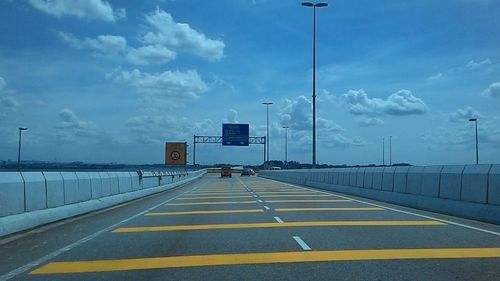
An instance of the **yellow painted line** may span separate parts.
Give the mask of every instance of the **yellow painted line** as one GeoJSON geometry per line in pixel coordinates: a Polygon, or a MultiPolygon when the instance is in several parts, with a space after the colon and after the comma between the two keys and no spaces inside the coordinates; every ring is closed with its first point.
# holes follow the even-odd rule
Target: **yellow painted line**
{"type": "Polygon", "coordinates": [[[278,223],[274,222],[270,223],[252,223],[230,224],[219,224],[197,225],[183,225],[161,226],[139,227],[124,227],[113,230],[113,232],[120,233],[152,232],[167,231],[180,231],[203,230],[235,229],[264,228],[275,228],[298,227],[309,227],[332,226],[338,227],[351,226],[440,226],[445,224],[437,221],[421,220],[415,221],[318,221],[296,222],[288,222],[278,223]]]}
{"type": "Polygon", "coordinates": [[[156,212],[146,213],[145,216],[165,216],[184,215],[202,215],[219,214],[223,214],[244,213],[257,213],[264,212],[264,210],[260,209],[249,209],[245,210],[225,210],[203,211],[196,211],[174,212],[156,212]]]}
{"type": "Polygon", "coordinates": [[[371,207],[363,207],[361,208],[281,208],[275,209],[275,211],[280,212],[289,212],[308,211],[379,211],[384,210],[383,208],[371,207]]]}
{"type": "Polygon", "coordinates": [[[311,203],[320,202],[318,203],[325,202],[352,202],[352,200],[344,199],[339,199],[325,200],[319,199],[321,200],[266,200],[266,202],[273,203],[311,203]]]}
{"type": "MultiPolygon", "coordinates": [[[[276,194],[316,194],[316,193],[308,191],[302,192],[304,191],[292,191],[288,192],[282,191],[283,192],[280,191],[276,192],[256,192],[259,194],[267,194],[271,195],[276,194]]],[[[317,194],[324,194],[319,192],[318,192],[317,194]]]]}
{"type": "Polygon", "coordinates": [[[253,203],[257,204],[257,201],[230,201],[226,202],[200,202],[182,203],[173,203],[165,204],[165,206],[180,206],[199,205],[208,205],[227,204],[248,204],[253,203]]]}
{"type": "Polygon", "coordinates": [[[180,197],[176,199],[179,200],[189,200],[206,199],[225,199],[227,198],[232,199],[237,198],[244,199],[248,199],[252,198],[252,195],[248,195],[244,196],[222,196],[204,197],[180,197]]]}
{"type": "Polygon", "coordinates": [[[104,272],[136,270],[213,266],[260,264],[318,262],[351,261],[384,260],[416,260],[439,259],[468,259],[487,258],[496,259],[500,258],[500,248],[437,248],[433,249],[390,249],[368,250],[350,250],[316,251],[285,252],[263,253],[225,254],[143,258],[65,262],[51,262],[29,273],[32,274],[58,274],[104,272]]]}
{"type": "Polygon", "coordinates": [[[314,195],[316,194],[285,194],[281,195],[261,195],[261,197],[334,197],[334,195],[322,194],[314,195]]]}
{"type": "Polygon", "coordinates": [[[243,195],[247,195],[251,194],[249,192],[231,193],[226,193],[223,192],[219,193],[190,193],[183,196],[190,196],[188,197],[195,196],[209,196],[226,195],[232,196],[243,195]]]}

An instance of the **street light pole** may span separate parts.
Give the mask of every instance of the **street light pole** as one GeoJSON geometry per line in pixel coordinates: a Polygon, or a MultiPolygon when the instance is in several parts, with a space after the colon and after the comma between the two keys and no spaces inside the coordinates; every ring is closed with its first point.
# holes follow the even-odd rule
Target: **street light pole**
{"type": "Polygon", "coordinates": [[[22,131],[29,129],[25,127],[19,127],[19,135],[18,152],[18,168],[20,168],[21,152],[21,139],[22,131]]]}
{"type": "Polygon", "coordinates": [[[283,126],[283,127],[285,130],[285,166],[286,166],[288,161],[287,160],[287,139],[288,131],[289,127],[287,126],[283,126]]]}
{"type": "Polygon", "coordinates": [[[390,166],[392,166],[392,136],[390,136],[390,166]]]}
{"type": "Polygon", "coordinates": [[[316,168],[316,8],[327,7],[329,3],[322,2],[316,3],[306,2],[302,2],[302,6],[313,8],[313,59],[312,57],[313,63],[313,70],[312,68],[313,74],[312,88],[313,116],[313,138],[312,143],[313,141],[312,148],[313,152],[312,153],[312,169],[316,168]]]}
{"type": "Polygon", "coordinates": [[[383,166],[385,166],[385,136],[383,139],[383,166]]]}
{"type": "Polygon", "coordinates": [[[270,102],[262,102],[263,105],[266,105],[266,127],[267,135],[266,139],[267,153],[267,158],[266,162],[269,162],[269,105],[271,105],[274,103],[270,102]]]}
{"type": "Polygon", "coordinates": [[[471,122],[475,122],[475,134],[476,150],[476,164],[478,164],[478,122],[477,118],[472,118],[468,120],[471,122]]]}

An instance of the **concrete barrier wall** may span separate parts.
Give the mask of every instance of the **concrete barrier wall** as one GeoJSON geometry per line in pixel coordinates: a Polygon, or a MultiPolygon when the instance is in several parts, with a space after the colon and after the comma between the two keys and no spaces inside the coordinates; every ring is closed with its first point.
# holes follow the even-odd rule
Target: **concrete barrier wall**
{"type": "Polygon", "coordinates": [[[97,199],[102,197],[103,195],[102,180],[100,174],[99,176],[99,172],[88,172],[89,180],[90,178],[91,190],[91,198],[93,199],[97,199]]]}
{"type": "Polygon", "coordinates": [[[492,165],[492,166],[489,173],[488,184],[488,204],[491,204],[500,205],[500,165],[492,165]]]}
{"type": "Polygon", "coordinates": [[[355,168],[342,168],[323,170],[296,170],[262,171],[258,175],[268,178],[299,184],[304,184],[315,187],[351,194],[412,207],[493,223],[500,224],[500,165],[450,165],[448,166],[377,167],[355,168]],[[321,175],[329,181],[309,181],[309,177],[318,178],[314,175],[321,175]]]}
{"type": "Polygon", "coordinates": [[[19,172],[4,172],[0,178],[0,216],[4,216],[22,213],[25,209],[24,189],[24,185],[23,180],[19,172]]]}
{"type": "Polygon", "coordinates": [[[394,186],[393,190],[394,192],[405,193],[407,192],[407,182],[409,167],[396,167],[394,174],[394,186]]]}
{"type": "Polygon", "coordinates": [[[78,179],[78,202],[81,202],[89,200],[92,198],[91,181],[91,179],[88,173],[89,172],[75,172],[76,176],[78,179]]]}
{"type": "Polygon", "coordinates": [[[45,178],[41,172],[22,172],[21,174],[24,181],[25,197],[25,211],[32,211],[47,208],[47,194],[45,178]]]}
{"type": "Polygon", "coordinates": [[[440,186],[440,190],[439,197],[449,199],[460,200],[461,196],[462,176],[463,171],[466,166],[460,165],[451,165],[449,166],[444,166],[441,172],[440,186]]]}
{"type": "Polygon", "coordinates": [[[42,172],[46,182],[46,186],[47,194],[46,198],[47,202],[47,208],[52,208],[64,205],[65,197],[64,185],[63,178],[60,172],[42,172]]]}
{"type": "Polygon", "coordinates": [[[461,200],[465,201],[481,203],[487,203],[488,195],[488,176],[492,165],[470,165],[466,166],[463,172],[462,179],[461,200]]]}
{"type": "MultiPolygon", "coordinates": [[[[6,172],[0,172],[0,237],[16,232],[95,210],[111,206],[176,187],[202,176],[206,171],[202,170],[194,172],[183,173],[175,177],[174,183],[169,179],[168,184],[161,186],[156,185],[146,189],[141,189],[139,175],[135,172],[6,172]]],[[[158,182],[158,177],[151,178],[151,183],[158,182]]]]}
{"type": "Polygon", "coordinates": [[[417,194],[433,197],[438,197],[440,188],[441,171],[443,170],[443,166],[425,166],[423,172],[421,182],[420,193],[417,194]]]}
{"type": "Polygon", "coordinates": [[[78,184],[78,179],[75,172],[61,172],[62,178],[63,176],[64,192],[64,200],[65,204],[70,204],[75,203],[79,201],[78,184]]]}

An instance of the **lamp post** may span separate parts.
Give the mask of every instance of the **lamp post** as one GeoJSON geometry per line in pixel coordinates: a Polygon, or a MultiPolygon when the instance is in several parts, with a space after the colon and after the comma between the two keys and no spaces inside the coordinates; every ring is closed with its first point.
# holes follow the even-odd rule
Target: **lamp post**
{"type": "Polygon", "coordinates": [[[383,153],[383,166],[385,166],[385,136],[383,139],[383,151],[382,149],[383,153]]]}
{"type": "Polygon", "coordinates": [[[313,65],[312,69],[313,73],[312,89],[313,113],[313,127],[312,162],[312,168],[316,168],[316,69],[316,12],[316,8],[327,7],[329,3],[322,2],[316,3],[306,2],[302,2],[302,6],[310,8],[313,8],[313,56],[312,61],[313,59],[313,65]]]}
{"type": "Polygon", "coordinates": [[[269,105],[271,105],[274,103],[270,102],[262,102],[263,105],[266,105],[266,125],[267,135],[266,139],[267,153],[267,158],[266,162],[269,162],[269,105]]]}
{"type": "Polygon", "coordinates": [[[283,127],[285,130],[285,166],[286,166],[288,161],[287,160],[287,145],[288,131],[289,127],[287,126],[283,126],[283,127]]]}
{"type": "Polygon", "coordinates": [[[476,150],[476,164],[478,164],[478,123],[477,125],[478,121],[477,118],[472,118],[468,120],[471,122],[475,122],[475,134],[476,150]]]}
{"type": "Polygon", "coordinates": [[[18,168],[20,168],[21,151],[21,139],[22,131],[29,129],[25,127],[19,127],[19,135],[18,152],[18,168]]]}
{"type": "Polygon", "coordinates": [[[389,158],[390,162],[390,166],[392,166],[392,136],[390,136],[390,143],[389,141],[390,147],[389,146],[390,154],[390,160],[389,158]]]}

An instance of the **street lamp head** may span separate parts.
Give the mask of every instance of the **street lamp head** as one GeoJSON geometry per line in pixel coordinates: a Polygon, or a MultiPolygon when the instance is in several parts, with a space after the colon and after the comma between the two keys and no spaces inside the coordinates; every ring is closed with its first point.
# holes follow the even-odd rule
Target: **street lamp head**
{"type": "Polygon", "coordinates": [[[29,129],[26,127],[19,127],[20,132],[21,131],[29,129]]]}
{"type": "Polygon", "coordinates": [[[469,119],[469,121],[473,122],[477,121],[477,118],[473,118],[469,119]]]}
{"type": "Polygon", "coordinates": [[[321,2],[314,5],[317,7],[327,7],[328,5],[329,4],[325,2],[321,2]]]}
{"type": "Polygon", "coordinates": [[[274,103],[270,102],[262,102],[263,105],[271,105],[274,103]]]}
{"type": "Polygon", "coordinates": [[[315,5],[313,3],[309,2],[302,2],[301,4],[303,5],[301,6],[312,7],[315,5]]]}
{"type": "Polygon", "coordinates": [[[290,127],[288,126],[284,126],[281,128],[287,129],[290,127]]]}

